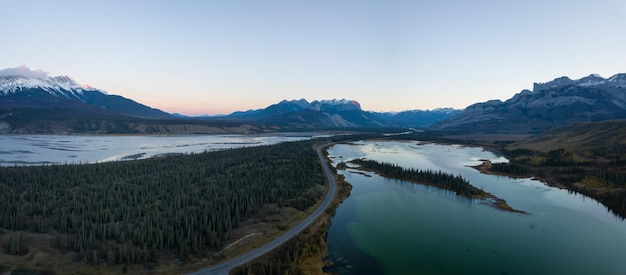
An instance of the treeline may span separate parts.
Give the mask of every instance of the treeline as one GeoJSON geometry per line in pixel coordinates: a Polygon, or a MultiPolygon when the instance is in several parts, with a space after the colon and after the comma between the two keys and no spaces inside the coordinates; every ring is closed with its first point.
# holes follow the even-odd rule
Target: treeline
{"type": "Polygon", "coordinates": [[[589,160],[581,160],[576,157],[574,152],[564,149],[557,149],[546,152],[541,152],[524,149],[516,149],[514,150],[502,150],[505,156],[512,161],[508,163],[504,163],[492,164],[490,170],[494,172],[505,173],[516,175],[527,175],[532,174],[534,167],[537,172],[537,176],[544,177],[551,174],[558,174],[560,179],[567,183],[579,182],[586,177],[593,177],[598,179],[609,185],[614,185],[620,187],[626,187],[626,172],[624,162],[621,158],[613,159],[603,155],[597,155],[595,161],[589,160]]]}
{"type": "Polygon", "coordinates": [[[592,163],[585,161],[583,161],[577,158],[575,153],[569,150],[563,149],[555,149],[544,153],[544,152],[535,151],[527,149],[518,149],[510,150],[502,149],[503,154],[510,158],[521,162],[538,166],[561,166],[584,165],[589,165],[592,163]]]}
{"type": "Polygon", "coordinates": [[[516,176],[530,176],[532,172],[530,168],[526,166],[513,163],[492,163],[489,169],[489,170],[497,173],[501,173],[516,176]]]}
{"type": "Polygon", "coordinates": [[[570,190],[594,198],[603,204],[613,213],[622,218],[626,218],[626,168],[623,156],[601,150],[587,150],[588,155],[582,158],[574,151],[566,149],[557,149],[543,152],[526,149],[519,149],[511,150],[501,149],[502,153],[509,159],[509,163],[494,164],[488,169],[493,172],[521,176],[536,176],[552,184],[560,184],[565,186],[570,190]]]}
{"type": "MultiPolygon", "coordinates": [[[[346,182],[343,176],[338,175],[336,179],[337,187],[337,195],[332,203],[321,217],[322,221],[318,224],[315,222],[295,237],[266,254],[244,265],[238,267],[231,272],[231,274],[244,275],[261,275],[310,274],[314,270],[313,274],[319,274],[322,270],[317,269],[322,259],[328,255],[326,240],[328,230],[330,226],[330,218],[335,215],[337,209],[342,201],[348,197],[352,188],[350,184],[346,182]]],[[[324,265],[333,264],[325,261],[324,265]]]]}
{"type": "Polygon", "coordinates": [[[319,257],[320,261],[327,253],[326,238],[328,229],[330,225],[326,222],[321,224],[319,229],[314,232],[305,232],[296,236],[269,253],[265,257],[266,259],[256,260],[251,263],[243,265],[234,270],[231,274],[244,275],[248,275],[252,274],[259,275],[278,275],[301,274],[307,274],[304,270],[312,267],[304,266],[302,262],[306,260],[310,257],[319,257]]]}
{"type": "Polygon", "coordinates": [[[385,177],[411,181],[413,181],[455,191],[459,195],[469,197],[473,197],[484,193],[485,192],[473,186],[465,179],[461,175],[456,176],[440,171],[424,170],[411,168],[407,169],[390,163],[382,163],[374,160],[358,159],[354,159],[349,162],[360,166],[361,169],[373,171],[385,177]]]}
{"type": "Polygon", "coordinates": [[[141,263],[151,266],[157,262],[156,252],[169,252],[184,260],[193,255],[204,256],[224,244],[233,229],[249,218],[263,214],[258,212],[265,204],[276,204],[280,207],[293,207],[302,210],[314,205],[322,194],[309,190],[326,182],[313,146],[321,141],[311,140],[272,145],[132,161],[79,165],[65,165],[0,168],[0,228],[9,230],[49,233],[55,236],[54,248],[76,251],[82,261],[95,264],[105,261],[108,265],[141,263]]]}

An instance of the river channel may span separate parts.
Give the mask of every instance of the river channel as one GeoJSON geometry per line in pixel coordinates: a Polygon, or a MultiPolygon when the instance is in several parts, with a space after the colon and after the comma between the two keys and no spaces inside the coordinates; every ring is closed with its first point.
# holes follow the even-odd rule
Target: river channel
{"type": "Polygon", "coordinates": [[[421,169],[440,170],[465,177],[471,184],[506,200],[513,208],[529,212],[525,214],[502,211],[483,201],[458,197],[452,192],[403,181],[384,178],[372,173],[365,173],[352,169],[339,171],[353,187],[351,194],[338,208],[328,233],[329,260],[335,263],[332,271],[342,274],[613,274],[626,274],[626,222],[608,212],[606,208],[591,198],[548,186],[538,181],[482,174],[467,166],[479,164],[481,158],[495,162],[507,162],[505,158],[479,148],[411,142],[362,141],[351,144],[338,144],[327,151],[334,164],[356,158],[366,158],[421,169]]]}

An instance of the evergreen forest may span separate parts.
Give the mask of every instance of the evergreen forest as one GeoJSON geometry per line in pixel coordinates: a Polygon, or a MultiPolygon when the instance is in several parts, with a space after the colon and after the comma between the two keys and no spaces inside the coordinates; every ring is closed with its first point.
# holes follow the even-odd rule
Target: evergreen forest
{"type": "MultiPolygon", "coordinates": [[[[0,167],[0,228],[16,232],[47,233],[55,237],[51,247],[77,253],[79,260],[92,264],[107,263],[107,265],[134,264],[155,265],[158,259],[157,254],[165,252],[184,260],[193,255],[207,256],[223,246],[232,230],[245,221],[260,214],[260,209],[269,204],[303,210],[315,204],[321,197],[320,192],[311,192],[315,186],[326,183],[314,147],[321,140],[309,140],[265,146],[153,158],[142,160],[100,163],[83,165],[62,165],[19,167],[0,167]]],[[[16,253],[23,250],[20,246],[21,233],[7,252],[16,253]]]]}
{"type": "Polygon", "coordinates": [[[349,162],[360,166],[360,169],[371,171],[373,171],[385,177],[411,181],[455,191],[459,195],[467,197],[473,197],[484,194],[484,192],[470,184],[468,181],[459,175],[455,176],[451,174],[440,171],[424,170],[411,168],[407,169],[391,163],[382,163],[374,160],[360,159],[354,159],[349,162]]]}

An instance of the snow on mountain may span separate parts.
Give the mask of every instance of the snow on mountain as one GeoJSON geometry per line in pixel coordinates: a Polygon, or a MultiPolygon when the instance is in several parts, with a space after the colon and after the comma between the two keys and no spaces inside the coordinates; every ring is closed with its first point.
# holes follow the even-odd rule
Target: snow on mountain
{"type": "Polygon", "coordinates": [[[32,110],[50,110],[54,109],[73,110],[85,114],[128,116],[144,118],[172,118],[169,114],[120,96],[109,95],[104,91],[85,85],[81,85],[68,76],[59,76],[51,77],[41,70],[34,71],[24,66],[0,70],[0,99],[0,110],[7,110],[25,109],[32,110]]]}
{"type": "Polygon", "coordinates": [[[611,86],[617,87],[626,88],[626,73],[620,73],[622,74],[617,74],[609,78],[607,81],[611,86]]]}
{"type": "Polygon", "coordinates": [[[607,86],[619,88],[626,88],[626,74],[617,74],[607,79],[604,78],[597,74],[592,74],[577,80],[573,80],[569,78],[564,76],[545,83],[535,83],[534,85],[533,92],[544,90],[567,85],[572,85],[586,87],[592,87],[605,85],[607,86]]]}
{"type": "Polygon", "coordinates": [[[78,94],[82,95],[84,91],[97,91],[103,93],[103,91],[86,86],[82,86],[69,77],[65,76],[48,77],[43,79],[37,78],[30,78],[19,75],[12,76],[0,76],[0,95],[6,95],[10,93],[15,93],[29,89],[41,89],[48,92],[53,95],[64,95],[68,92],[74,95],[78,94]]]}
{"type": "Polygon", "coordinates": [[[227,116],[232,118],[261,117],[267,117],[306,110],[309,110],[321,112],[328,112],[349,111],[353,110],[362,111],[359,103],[354,100],[341,99],[321,100],[316,100],[309,102],[305,99],[300,99],[296,100],[283,100],[276,104],[271,105],[264,109],[250,110],[243,112],[235,112],[227,116]]]}
{"type": "Polygon", "coordinates": [[[606,79],[594,74],[575,80],[566,77],[561,77],[545,83],[535,83],[532,91],[524,90],[505,101],[495,100],[469,105],[462,114],[455,118],[435,125],[435,129],[453,129],[469,132],[516,133],[536,133],[551,128],[583,122],[590,122],[626,118],[626,74],[618,74],[606,79]]]}
{"type": "Polygon", "coordinates": [[[592,74],[588,76],[575,81],[576,84],[582,86],[592,86],[605,84],[607,80],[596,74],[592,74]]]}
{"type": "Polygon", "coordinates": [[[317,100],[310,103],[309,109],[319,111],[334,110],[338,111],[357,110],[361,110],[361,106],[358,102],[354,100],[340,99],[339,100],[335,99],[329,100],[317,100]]]}

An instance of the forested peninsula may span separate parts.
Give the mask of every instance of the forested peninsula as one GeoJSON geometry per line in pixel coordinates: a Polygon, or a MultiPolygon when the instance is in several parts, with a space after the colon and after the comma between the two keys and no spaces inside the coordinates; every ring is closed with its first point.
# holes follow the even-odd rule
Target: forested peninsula
{"type": "MultiPolygon", "coordinates": [[[[425,170],[415,169],[411,168],[407,169],[394,164],[378,162],[379,161],[364,159],[355,159],[348,162],[355,164],[357,169],[374,172],[384,177],[408,181],[454,191],[457,195],[474,199],[482,199],[491,200],[498,209],[520,213],[527,213],[523,211],[514,209],[507,204],[506,201],[480,189],[470,184],[467,180],[460,176],[455,176],[451,174],[440,171],[425,170]]],[[[345,162],[338,167],[347,168],[345,162]]]]}

